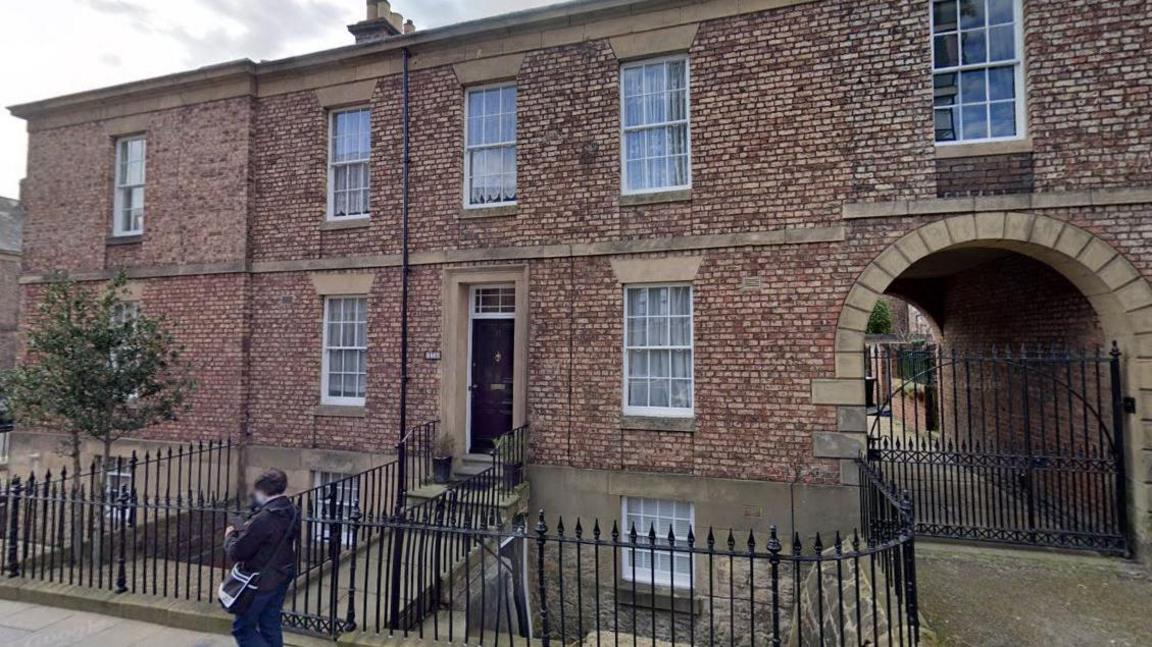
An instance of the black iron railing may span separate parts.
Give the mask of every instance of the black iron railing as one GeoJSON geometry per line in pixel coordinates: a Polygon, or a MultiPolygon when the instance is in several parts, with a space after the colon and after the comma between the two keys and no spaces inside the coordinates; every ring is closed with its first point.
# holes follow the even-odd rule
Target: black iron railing
{"type": "Polygon", "coordinates": [[[1124,554],[1128,551],[1128,532],[1124,424],[1121,354],[1114,344],[1112,352],[1014,349],[974,350],[892,346],[868,350],[870,400],[877,402],[870,412],[869,460],[902,488],[914,494],[919,534],[955,539],[1051,546],[1124,554]]]}
{"type": "Polygon", "coordinates": [[[182,448],[156,455],[120,457],[78,478],[66,475],[10,479],[0,494],[0,553],[4,558],[4,571],[10,576],[123,592],[141,593],[175,599],[209,601],[226,564],[221,542],[224,529],[244,512],[244,504],[233,493],[231,443],[182,448]]]}

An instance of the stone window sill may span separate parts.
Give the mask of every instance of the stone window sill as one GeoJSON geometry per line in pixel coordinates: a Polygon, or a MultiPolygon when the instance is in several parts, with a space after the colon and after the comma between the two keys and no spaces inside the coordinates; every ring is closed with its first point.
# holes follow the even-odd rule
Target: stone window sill
{"type": "Polygon", "coordinates": [[[138,234],[137,235],[117,236],[109,236],[106,240],[106,246],[118,246],[138,244],[142,242],[142,235],[138,234]]]}
{"type": "Polygon", "coordinates": [[[371,218],[355,218],[346,220],[326,220],[321,223],[320,229],[324,231],[342,230],[351,229],[366,228],[370,226],[371,222],[371,218]]]}
{"type": "Polygon", "coordinates": [[[692,189],[686,189],[684,190],[666,191],[650,193],[634,194],[624,194],[619,197],[619,206],[623,207],[682,202],[690,202],[692,199],[692,189]]]}
{"type": "Polygon", "coordinates": [[[511,217],[518,215],[518,205],[514,204],[505,205],[486,207],[462,208],[460,214],[460,219],[465,220],[481,220],[491,218],[511,217]]]}
{"type": "Polygon", "coordinates": [[[978,142],[962,144],[937,145],[935,149],[935,159],[953,159],[1027,153],[1031,153],[1033,149],[1032,139],[1022,139],[1020,140],[985,142],[978,142]]]}
{"type": "Polygon", "coordinates": [[[620,419],[620,426],[622,430],[639,431],[650,431],[684,433],[695,433],[695,418],[687,418],[656,417],[646,416],[622,415],[620,419]]]}
{"type": "Polygon", "coordinates": [[[366,408],[363,406],[339,405],[331,405],[321,404],[316,407],[314,414],[317,417],[363,418],[366,417],[366,408]]]}
{"type": "Polygon", "coordinates": [[[689,597],[687,590],[674,590],[664,586],[657,585],[654,591],[650,585],[637,583],[634,590],[632,582],[622,581],[617,586],[617,598],[623,606],[631,606],[645,610],[655,609],[659,611],[667,611],[671,609],[678,613],[686,613],[690,612],[694,615],[700,614],[702,609],[702,600],[697,597],[689,597]]]}

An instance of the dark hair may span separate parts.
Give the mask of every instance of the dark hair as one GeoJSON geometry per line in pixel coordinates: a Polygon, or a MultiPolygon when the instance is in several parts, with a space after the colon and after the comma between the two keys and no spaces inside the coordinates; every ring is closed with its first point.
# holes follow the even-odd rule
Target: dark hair
{"type": "Polygon", "coordinates": [[[267,495],[272,496],[283,494],[287,487],[287,478],[286,473],[279,469],[273,468],[262,472],[255,482],[255,488],[267,495]]]}

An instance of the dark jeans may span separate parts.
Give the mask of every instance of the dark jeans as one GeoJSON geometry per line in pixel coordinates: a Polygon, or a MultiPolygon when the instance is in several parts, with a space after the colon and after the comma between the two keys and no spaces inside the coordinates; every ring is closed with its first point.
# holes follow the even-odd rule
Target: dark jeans
{"type": "Polygon", "coordinates": [[[232,633],[239,647],[283,647],[281,613],[289,583],[287,581],[278,588],[268,591],[261,591],[256,594],[248,610],[234,619],[232,633]]]}

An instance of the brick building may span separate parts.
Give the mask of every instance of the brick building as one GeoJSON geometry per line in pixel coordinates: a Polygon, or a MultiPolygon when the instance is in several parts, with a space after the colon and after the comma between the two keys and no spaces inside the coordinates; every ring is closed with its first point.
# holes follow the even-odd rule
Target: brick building
{"type": "MultiPolygon", "coordinates": [[[[357,471],[390,451],[398,436],[404,56],[410,53],[411,421],[438,418],[460,452],[486,447],[495,428],[529,423],[533,504],[572,514],[613,518],[658,499],[661,521],[687,516],[699,525],[766,527],[771,522],[834,525],[855,505],[853,460],[865,446],[864,325],[877,296],[888,292],[917,305],[946,339],[1119,343],[1135,412],[1127,415],[1123,447],[1133,536],[1147,542],[1152,522],[1152,276],[1152,61],[1152,15],[1144,1],[979,0],[967,2],[908,0],[590,0],[412,33],[374,5],[351,46],[277,61],[234,63],[12,107],[30,130],[23,285],[28,303],[55,270],[98,282],[125,266],[142,310],[167,316],[189,349],[201,386],[182,421],[153,430],[151,442],[225,436],[249,439],[249,466],[286,465],[294,474],[357,471]]],[[[15,452],[49,461],[44,436],[23,429],[15,452]]]]}
{"type": "Polygon", "coordinates": [[[21,243],[21,236],[23,217],[19,201],[12,199],[0,197],[0,370],[10,368],[15,360],[19,313],[20,291],[18,280],[20,275],[21,243]]]}

